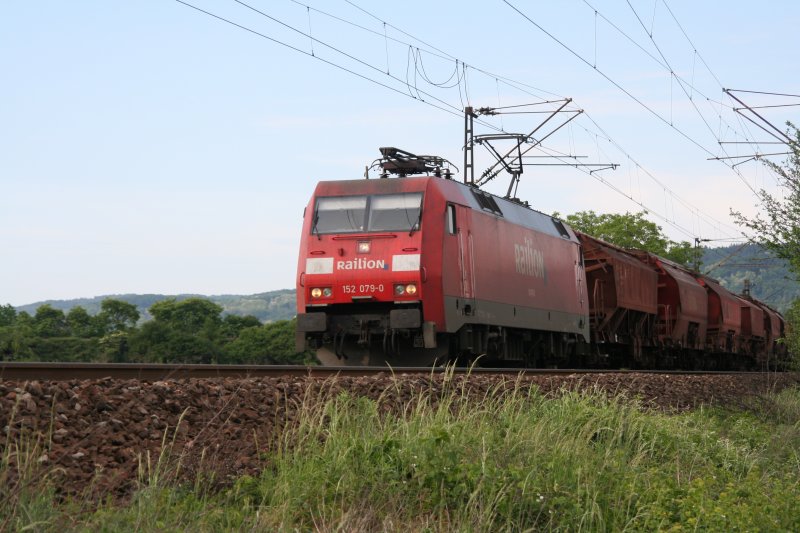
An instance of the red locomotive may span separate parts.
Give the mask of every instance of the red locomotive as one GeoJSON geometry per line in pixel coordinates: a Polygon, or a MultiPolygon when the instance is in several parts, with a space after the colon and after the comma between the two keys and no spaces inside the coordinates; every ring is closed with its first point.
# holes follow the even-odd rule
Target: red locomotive
{"type": "Polygon", "coordinates": [[[297,278],[297,349],[315,348],[324,365],[429,365],[457,361],[464,363],[479,357],[482,363],[509,366],[617,366],[651,368],[719,368],[775,365],[784,356],[777,341],[785,327],[779,314],[756,301],[735,296],[710,279],[643,251],[625,250],[576,232],[558,219],[531,209],[521,201],[493,196],[476,187],[453,180],[442,158],[415,155],[392,148],[382,148],[382,178],[320,182],[305,210],[297,278]],[[402,177],[389,179],[390,171],[402,177]]]}
{"type": "Polygon", "coordinates": [[[492,358],[544,365],[548,357],[572,357],[589,341],[588,307],[580,246],[573,231],[558,220],[520,204],[494,196],[452,180],[436,158],[419,159],[394,149],[381,149],[389,158],[383,168],[403,173],[423,170],[442,175],[319,183],[305,213],[297,280],[298,332],[301,348],[309,339],[314,347],[325,348],[319,356],[325,363],[356,364],[387,362],[394,364],[427,364],[488,353],[492,358]]]}

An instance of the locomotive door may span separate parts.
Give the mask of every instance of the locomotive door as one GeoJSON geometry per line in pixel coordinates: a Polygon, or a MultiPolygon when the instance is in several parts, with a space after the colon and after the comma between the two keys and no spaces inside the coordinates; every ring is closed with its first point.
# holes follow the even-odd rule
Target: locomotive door
{"type": "Polygon", "coordinates": [[[475,283],[475,264],[473,235],[471,228],[471,209],[459,205],[455,206],[456,216],[456,227],[459,253],[458,258],[461,281],[460,286],[460,295],[463,301],[462,314],[467,316],[475,314],[476,308],[475,283]]]}

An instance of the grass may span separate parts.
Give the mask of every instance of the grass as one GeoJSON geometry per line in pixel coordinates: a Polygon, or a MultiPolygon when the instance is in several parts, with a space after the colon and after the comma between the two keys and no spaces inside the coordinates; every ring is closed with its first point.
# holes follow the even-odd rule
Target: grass
{"type": "MultiPolygon", "coordinates": [[[[676,415],[647,411],[635,401],[621,396],[610,399],[600,392],[566,392],[554,399],[519,386],[503,395],[491,390],[482,400],[471,399],[455,385],[440,395],[418,394],[401,413],[387,411],[383,403],[348,395],[306,397],[299,417],[283,430],[264,459],[268,467],[257,477],[243,477],[224,491],[211,492],[200,486],[176,487],[160,469],[175,462],[159,459],[155,470],[143,471],[142,486],[127,505],[104,504],[89,511],[75,512],[86,505],[51,506],[52,491],[46,481],[23,488],[15,501],[0,503],[0,523],[17,530],[180,531],[252,530],[301,531],[406,530],[427,531],[800,531],[800,388],[771,395],[746,412],[707,408],[676,415]]],[[[7,443],[0,478],[11,470],[7,443]]],[[[32,469],[36,452],[24,454],[32,469]]]]}

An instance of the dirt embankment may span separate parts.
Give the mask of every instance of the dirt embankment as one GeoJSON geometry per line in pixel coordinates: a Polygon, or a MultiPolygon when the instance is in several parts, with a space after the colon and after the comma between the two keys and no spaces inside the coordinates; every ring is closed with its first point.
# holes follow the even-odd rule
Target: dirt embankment
{"type": "MultiPolygon", "coordinates": [[[[316,378],[195,379],[148,382],[109,379],[62,382],[29,381],[25,382],[0,381],[0,427],[4,428],[0,447],[38,441],[39,446],[22,459],[32,461],[53,475],[61,492],[99,498],[129,496],[141,475],[147,475],[148,456],[151,474],[165,445],[172,460],[180,459],[180,475],[189,480],[202,472],[222,483],[238,475],[256,473],[263,465],[263,452],[274,442],[275,430],[295,418],[302,402],[347,391],[352,395],[380,399],[387,409],[400,408],[419,392],[429,392],[434,399],[450,386],[479,399],[495,387],[512,387],[514,382],[492,375],[452,376],[410,376],[384,374],[354,378],[346,377],[324,380],[316,378]]],[[[543,393],[556,393],[564,388],[600,388],[610,394],[624,393],[656,408],[681,410],[712,403],[740,406],[746,399],[798,383],[797,375],[678,375],[630,373],[616,374],[533,376],[522,378],[523,384],[536,384],[543,393]]]]}

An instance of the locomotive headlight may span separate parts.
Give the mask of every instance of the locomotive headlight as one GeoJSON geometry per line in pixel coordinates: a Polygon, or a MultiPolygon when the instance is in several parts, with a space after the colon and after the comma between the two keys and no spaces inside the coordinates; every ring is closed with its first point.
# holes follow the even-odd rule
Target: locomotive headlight
{"type": "Polygon", "coordinates": [[[366,254],[370,252],[371,246],[370,242],[368,241],[360,241],[357,245],[357,252],[361,254],[366,254]]]}
{"type": "Polygon", "coordinates": [[[327,287],[322,290],[322,292],[324,297],[328,298],[332,296],[332,289],[327,287]]]}
{"type": "Polygon", "coordinates": [[[322,289],[318,288],[313,288],[311,291],[311,296],[314,298],[320,298],[322,295],[322,289]]]}
{"type": "Polygon", "coordinates": [[[405,293],[405,289],[406,290],[404,285],[396,285],[395,288],[395,293],[397,296],[401,296],[405,293]]]}
{"type": "Polygon", "coordinates": [[[405,287],[405,291],[407,295],[412,295],[416,294],[417,290],[417,288],[415,284],[409,284],[405,287]]]}

